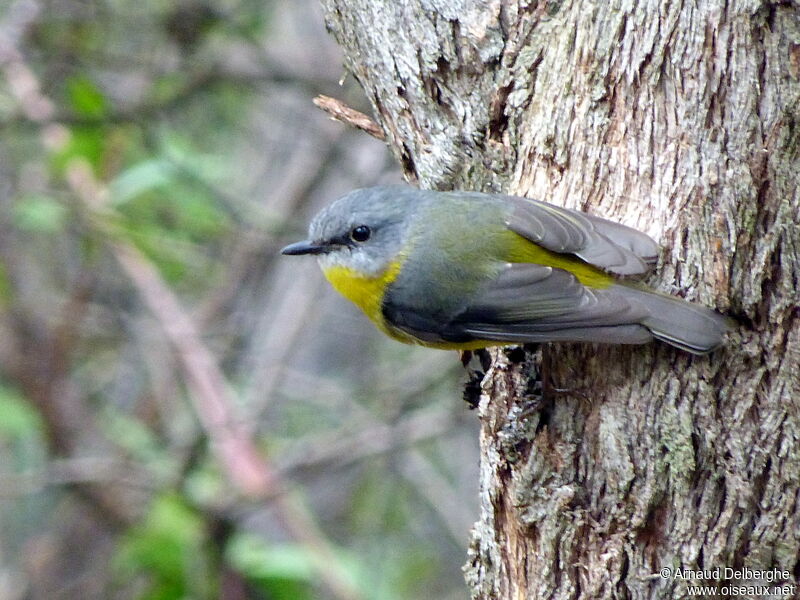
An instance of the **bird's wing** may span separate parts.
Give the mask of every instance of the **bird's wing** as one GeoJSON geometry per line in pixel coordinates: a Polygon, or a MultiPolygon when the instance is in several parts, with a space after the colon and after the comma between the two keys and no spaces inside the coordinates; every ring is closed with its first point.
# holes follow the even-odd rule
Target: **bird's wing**
{"type": "Polygon", "coordinates": [[[615,274],[626,275],[645,273],[656,260],[659,248],[655,241],[645,234],[629,227],[588,214],[559,207],[529,199],[510,196],[506,198],[513,204],[511,215],[506,224],[512,231],[553,252],[574,254],[588,263],[615,274]]]}
{"type": "Polygon", "coordinates": [[[452,315],[433,314],[418,306],[409,307],[390,300],[384,303],[384,315],[393,326],[423,342],[432,343],[466,343],[477,340],[517,343],[560,340],[635,343],[648,341],[652,338],[645,328],[637,323],[647,315],[646,310],[622,296],[607,290],[596,290],[585,287],[569,272],[555,268],[532,264],[517,263],[508,265],[464,306],[452,315]]]}

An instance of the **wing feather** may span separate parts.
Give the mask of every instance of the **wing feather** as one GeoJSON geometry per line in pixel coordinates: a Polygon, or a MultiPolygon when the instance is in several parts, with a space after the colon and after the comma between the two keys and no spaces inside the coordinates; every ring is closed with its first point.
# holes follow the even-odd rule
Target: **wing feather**
{"type": "Polygon", "coordinates": [[[508,198],[514,206],[511,216],[507,222],[509,229],[553,252],[574,254],[588,263],[613,273],[622,275],[641,274],[647,272],[656,259],[659,247],[649,236],[629,227],[591,215],[529,199],[509,196],[508,198]]]}
{"type": "Polygon", "coordinates": [[[408,307],[387,301],[384,306],[384,315],[393,326],[418,339],[428,343],[455,343],[482,340],[513,343],[522,342],[565,340],[628,343],[641,343],[651,340],[651,334],[638,323],[648,315],[646,309],[634,301],[612,291],[613,287],[606,290],[595,290],[584,287],[573,275],[564,270],[533,264],[518,263],[507,265],[499,275],[473,297],[466,306],[447,318],[439,314],[428,314],[418,306],[408,307]]]}

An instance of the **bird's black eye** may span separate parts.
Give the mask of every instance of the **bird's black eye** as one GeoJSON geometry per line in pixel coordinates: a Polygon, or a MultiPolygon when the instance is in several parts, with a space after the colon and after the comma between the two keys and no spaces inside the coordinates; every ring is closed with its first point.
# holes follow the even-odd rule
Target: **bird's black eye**
{"type": "Polygon", "coordinates": [[[369,227],[365,225],[360,225],[353,228],[350,234],[351,239],[356,242],[364,242],[368,240],[371,234],[371,231],[369,227]]]}

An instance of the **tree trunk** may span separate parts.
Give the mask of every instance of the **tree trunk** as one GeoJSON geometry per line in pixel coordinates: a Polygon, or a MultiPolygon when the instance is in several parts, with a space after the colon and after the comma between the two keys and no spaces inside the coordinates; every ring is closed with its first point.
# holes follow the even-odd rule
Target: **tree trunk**
{"type": "Polygon", "coordinates": [[[322,0],[330,30],[344,49],[347,67],[361,83],[407,177],[425,188],[508,192],[585,210],[643,230],[662,243],[665,251],[649,284],[729,313],[740,323],[726,347],[706,357],[695,357],[661,344],[645,346],[543,345],[547,381],[567,391],[542,395],[535,389],[537,359],[530,353],[493,350],[480,404],[482,464],[481,510],[465,571],[473,598],[684,598],[689,584],[706,582],[725,596],[731,585],[766,583],[769,574],[725,572],[724,568],[788,570],[768,585],[795,584],[800,577],[800,445],[800,314],[797,289],[800,281],[800,5],[796,2],[585,2],[489,0],[322,0]],[[683,570],[718,569],[698,580],[683,570]]]}

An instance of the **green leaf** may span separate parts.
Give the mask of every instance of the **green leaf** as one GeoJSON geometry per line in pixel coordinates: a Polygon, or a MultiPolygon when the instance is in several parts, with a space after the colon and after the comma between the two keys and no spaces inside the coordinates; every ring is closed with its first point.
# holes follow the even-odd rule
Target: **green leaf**
{"type": "Polygon", "coordinates": [[[231,567],[239,572],[254,586],[258,588],[272,600],[312,600],[311,584],[314,580],[313,558],[305,548],[294,544],[284,544],[268,545],[265,540],[250,534],[237,533],[231,538],[225,551],[226,560],[231,567]]]}
{"type": "Polygon", "coordinates": [[[34,195],[21,198],[13,206],[13,222],[16,227],[23,230],[54,233],[62,230],[67,220],[68,210],[62,203],[50,197],[42,195],[34,195]]]}
{"type": "Polygon", "coordinates": [[[222,181],[232,170],[222,155],[205,153],[198,151],[192,142],[177,135],[164,135],[163,142],[163,154],[168,160],[177,165],[191,177],[206,182],[222,181]]]}
{"type": "MultiPolygon", "coordinates": [[[[227,563],[254,584],[258,585],[269,597],[279,600],[304,600],[311,597],[311,584],[318,580],[318,557],[313,556],[308,549],[296,544],[270,544],[262,538],[246,533],[237,533],[231,537],[225,550],[225,558],[227,563]]],[[[359,562],[340,548],[336,550],[336,560],[326,566],[330,569],[335,569],[343,580],[348,581],[357,589],[366,589],[364,585],[366,581],[359,562]]]]}
{"type": "Polygon", "coordinates": [[[140,162],[128,168],[117,177],[110,184],[112,203],[118,206],[127,202],[146,192],[168,185],[176,179],[176,170],[170,162],[162,159],[152,159],[140,162]]]}
{"type": "Polygon", "coordinates": [[[85,159],[97,170],[105,154],[106,144],[109,134],[107,128],[100,126],[73,127],[70,131],[69,140],[64,148],[52,155],[52,167],[57,172],[63,172],[72,159],[78,157],[85,159]]]}
{"type": "Polygon", "coordinates": [[[165,536],[174,540],[184,547],[195,546],[201,542],[203,535],[203,523],[201,518],[190,508],[184,502],[177,494],[169,493],[154,501],[145,524],[145,534],[157,537],[165,536]]]}
{"type": "Polygon", "coordinates": [[[275,578],[263,580],[252,580],[250,584],[261,590],[262,594],[266,596],[269,600],[315,600],[316,597],[312,594],[312,589],[309,583],[296,580],[275,578]]]}
{"type": "Polygon", "coordinates": [[[297,544],[284,544],[268,545],[266,541],[254,535],[241,533],[232,537],[226,549],[226,558],[229,564],[245,576],[250,578],[265,579],[275,578],[308,581],[312,581],[314,570],[313,559],[307,550],[297,544]]]}
{"type": "Polygon", "coordinates": [[[185,598],[197,598],[208,597],[212,584],[213,573],[209,567],[209,559],[205,550],[206,541],[203,522],[200,516],[187,506],[176,493],[167,493],[154,500],[143,523],[130,529],[121,542],[114,560],[115,569],[125,578],[137,578],[142,575],[147,575],[148,587],[138,596],[139,600],[181,600],[185,598]]]}
{"type": "Polygon", "coordinates": [[[20,438],[38,434],[42,428],[42,423],[38,413],[21,394],[12,388],[0,385],[0,437],[20,438]]]}
{"type": "Polygon", "coordinates": [[[69,104],[78,115],[91,118],[101,118],[105,116],[108,110],[106,98],[96,85],[89,78],[84,75],[72,77],[67,81],[66,86],[69,104]]]}

